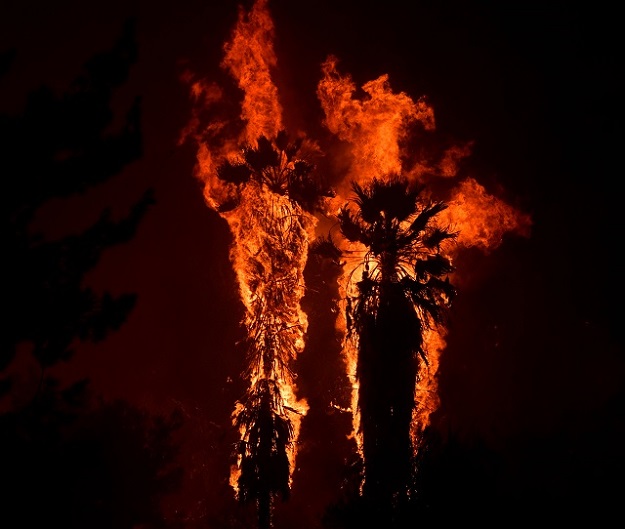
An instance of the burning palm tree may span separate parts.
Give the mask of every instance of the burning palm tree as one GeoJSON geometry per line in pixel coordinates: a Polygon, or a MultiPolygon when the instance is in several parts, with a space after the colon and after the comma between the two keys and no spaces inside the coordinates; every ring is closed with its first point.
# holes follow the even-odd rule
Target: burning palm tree
{"type": "Polygon", "coordinates": [[[331,195],[312,178],[314,166],[304,155],[308,144],[303,140],[289,141],[285,132],[280,132],[273,141],[261,135],[256,145],[245,145],[236,160],[224,162],[218,169],[218,176],[230,189],[230,199],[221,205],[220,212],[228,218],[239,242],[235,249],[236,268],[246,306],[245,324],[247,331],[247,366],[244,376],[249,382],[248,390],[235,409],[234,423],[242,436],[237,448],[238,472],[234,480],[239,499],[245,504],[255,500],[258,510],[259,528],[264,529],[271,527],[272,503],[278,494],[284,499],[289,497],[294,444],[300,416],[306,408],[294,395],[293,361],[303,348],[307,321],[299,305],[304,286],[302,275],[307,256],[310,231],[315,228],[313,212],[320,205],[322,197],[331,195]]]}
{"type": "Polygon", "coordinates": [[[448,207],[446,202],[427,200],[422,186],[410,186],[408,180],[401,177],[392,177],[384,180],[374,179],[365,188],[353,182],[355,212],[348,201],[339,211],[338,217],[341,233],[351,244],[362,248],[355,266],[348,271],[346,316],[347,338],[355,342],[357,353],[356,377],[358,385],[357,405],[360,417],[364,471],[363,497],[379,507],[382,513],[389,513],[393,505],[409,497],[415,445],[410,432],[416,405],[415,390],[418,385],[420,368],[428,362],[425,332],[445,322],[445,313],[456,293],[447,276],[454,270],[451,261],[442,252],[445,243],[455,239],[456,233],[436,223],[436,216],[448,207]]]}

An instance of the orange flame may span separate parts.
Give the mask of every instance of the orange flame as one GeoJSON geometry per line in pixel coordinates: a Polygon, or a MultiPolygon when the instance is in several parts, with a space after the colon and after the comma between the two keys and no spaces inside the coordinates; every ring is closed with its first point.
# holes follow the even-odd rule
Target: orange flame
{"type": "Polygon", "coordinates": [[[240,6],[238,22],[231,39],[224,47],[225,55],[221,66],[226,68],[237,81],[244,94],[241,117],[247,123],[242,141],[254,145],[260,136],[271,138],[275,137],[282,127],[282,109],[278,101],[278,91],[272,80],[271,71],[278,63],[273,49],[274,25],[267,7],[268,0],[257,0],[248,15],[240,6]]]}
{"type": "Polygon", "coordinates": [[[406,136],[408,125],[419,121],[427,131],[435,127],[433,110],[423,98],[415,102],[405,93],[393,93],[390,88],[387,74],[366,83],[361,88],[368,95],[364,100],[354,99],[356,87],[350,76],[341,76],[337,70],[337,58],[330,56],[322,66],[323,77],[318,85],[317,94],[325,114],[325,126],[340,139],[351,144],[351,167],[343,182],[336,191],[340,198],[339,206],[349,192],[351,180],[364,185],[370,179],[386,174],[397,174],[402,172],[400,143],[406,136]]]}
{"type": "MultiPolygon", "coordinates": [[[[340,139],[349,145],[350,162],[345,179],[337,187],[337,196],[334,202],[334,213],[350,196],[352,180],[364,185],[375,176],[401,174],[416,182],[426,173],[448,179],[456,178],[461,160],[470,155],[472,144],[455,145],[446,149],[435,165],[418,159],[412,167],[404,167],[402,145],[406,145],[411,125],[420,123],[424,132],[433,132],[435,128],[434,112],[423,97],[415,101],[406,94],[392,92],[387,74],[361,85],[365,97],[356,99],[356,86],[349,75],[340,75],[337,70],[337,58],[330,56],[322,66],[323,76],[318,85],[317,94],[325,114],[325,126],[340,139]]],[[[459,184],[453,192],[449,208],[437,219],[441,224],[450,225],[459,232],[458,244],[462,247],[476,246],[485,251],[489,251],[498,246],[506,232],[514,231],[528,237],[531,220],[526,216],[490,194],[471,177],[459,184]]],[[[414,412],[412,429],[416,447],[417,436],[429,425],[430,414],[438,408],[437,372],[440,355],[445,348],[445,328],[427,333],[425,340],[430,366],[422,366],[415,392],[417,406],[414,412]]],[[[355,377],[357,357],[357,343],[353,340],[345,340],[343,352],[353,384],[352,396],[353,434],[360,449],[362,442],[359,433],[359,418],[356,405],[358,386],[355,377]]],[[[362,271],[353,272],[358,263],[346,261],[346,272],[340,279],[339,289],[343,300],[349,293],[348,277],[352,274],[352,283],[358,281],[362,271]]],[[[356,254],[363,249],[344,241],[346,249],[356,254]]],[[[337,327],[345,337],[345,320],[339,317],[337,327]]]]}
{"type": "MultiPolygon", "coordinates": [[[[204,184],[204,196],[208,205],[218,211],[227,222],[234,239],[230,251],[230,258],[237,277],[241,298],[246,310],[244,323],[254,343],[288,341],[279,354],[258,357],[252,360],[252,368],[248,369],[249,387],[253,388],[261,378],[272,380],[280,392],[281,402],[278,414],[288,414],[293,432],[289,455],[291,473],[294,467],[301,418],[308,410],[306,400],[297,398],[295,384],[289,367],[304,347],[304,338],[307,328],[307,317],[299,305],[304,293],[303,271],[306,261],[309,241],[314,235],[315,218],[302,210],[287,197],[272,192],[266,186],[252,182],[242,185],[227,183],[219,178],[217,169],[225,161],[239,159],[241,145],[257,146],[259,137],[275,138],[282,127],[282,109],[278,101],[278,92],[270,73],[277,63],[273,48],[274,26],[267,8],[267,0],[258,0],[248,13],[240,7],[237,23],[228,42],[224,46],[224,58],[221,65],[237,82],[243,93],[240,117],[244,125],[238,135],[232,134],[232,119],[215,117],[204,127],[200,115],[224,100],[224,91],[215,84],[201,80],[193,82],[192,74],[186,74],[184,79],[190,84],[194,110],[190,123],[182,132],[180,143],[191,137],[198,144],[195,174],[204,184]],[[272,308],[270,301],[280,297],[280,313],[264,313],[272,308]],[[231,202],[235,197],[237,206],[226,212],[221,210],[222,206],[231,202]],[[262,329],[258,328],[259,317],[262,329]]],[[[230,483],[236,491],[240,469],[238,464],[231,468],[230,483]]],[[[233,422],[244,407],[238,402],[232,414],[233,422]]],[[[241,439],[247,442],[245,428],[240,428],[241,439]]]]}
{"type": "Polygon", "coordinates": [[[477,247],[486,252],[490,252],[501,244],[504,234],[514,232],[525,237],[529,236],[531,224],[530,216],[522,213],[495,197],[486,193],[485,188],[472,178],[467,178],[454,189],[449,208],[440,215],[440,220],[448,225],[457,226],[460,231],[457,243],[463,247],[477,247]]]}

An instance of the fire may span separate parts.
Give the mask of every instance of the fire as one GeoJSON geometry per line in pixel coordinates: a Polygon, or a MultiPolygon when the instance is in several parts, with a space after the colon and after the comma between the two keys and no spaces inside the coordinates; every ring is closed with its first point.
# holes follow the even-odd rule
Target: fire
{"type": "Polygon", "coordinates": [[[241,117],[246,124],[242,140],[253,145],[261,135],[273,139],[282,128],[282,109],[279,103],[278,92],[272,80],[271,69],[276,67],[277,61],[273,47],[274,25],[267,7],[268,0],[257,0],[248,15],[240,6],[238,23],[229,42],[224,45],[225,55],[222,65],[237,81],[244,94],[241,117]]]}
{"type": "Polygon", "coordinates": [[[413,413],[412,428],[412,436],[416,446],[418,446],[418,440],[421,434],[430,421],[430,414],[437,410],[439,404],[438,389],[436,376],[438,372],[439,360],[446,346],[444,329],[432,329],[427,332],[425,337],[426,347],[428,351],[428,365],[421,363],[418,375],[418,382],[415,387],[415,399],[416,405],[413,413]]]}
{"type": "MultiPolygon", "coordinates": [[[[222,215],[227,219],[235,241],[231,249],[231,259],[239,282],[241,297],[246,309],[244,324],[248,330],[250,345],[249,358],[250,368],[247,374],[251,391],[263,380],[273,380],[282,400],[280,414],[284,409],[293,411],[288,414],[293,429],[293,438],[297,439],[300,427],[300,418],[308,410],[304,400],[297,399],[291,366],[297,355],[304,348],[304,338],[307,328],[307,317],[300,307],[300,301],[304,293],[303,270],[305,266],[308,242],[314,233],[314,218],[304,212],[288,198],[277,194],[254,182],[250,182],[243,190],[239,207],[222,215]]],[[[236,483],[240,468],[236,467],[233,471],[232,484],[236,483]]],[[[294,443],[290,458],[293,467],[296,452],[294,443]]],[[[243,439],[247,435],[244,428],[241,432],[243,439]]]]}
{"type": "Polygon", "coordinates": [[[524,236],[529,236],[531,224],[530,216],[520,212],[501,200],[487,193],[484,187],[472,178],[466,178],[453,191],[449,209],[442,214],[442,221],[460,227],[459,244],[463,247],[478,247],[483,251],[488,252],[499,246],[502,241],[504,234],[511,232],[524,236]]]}
{"type": "Polygon", "coordinates": [[[339,206],[348,197],[351,180],[363,185],[369,180],[382,174],[397,174],[401,172],[400,151],[400,142],[406,137],[408,124],[416,121],[422,123],[423,127],[429,130],[435,127],[433,110],[423,98],[415,102],[405,93],[392,93],[387,74],[362,85],[362,90],[368,95],[363,101],[353,97],[357,87],[349,75],[340,75],[337,69],[338,61],[336,57],[330,56],[322,66],[323,77],[318,84],[317,95],[325,114],[325,126],[340,139],[348,142],[351,146],[352,163],[349,172],[337,189],[339,206]]]}
{"type": "MultiPolygon", "coordinates": [[[[236,464],[231,467],[230,484],[240,496],[258,494],[258,481],[268,465],[283,467],[279,460],[283,450],[288,458],[288,483],[271,483],[272,492],[287,492],[295,462],[301,417],[307,413],[306,400],[298,398],[292,368],[297,355],[304,349],[308,318],[299,305],[305,289],[303,274],[309,243],[315,232],[316,219],[287,193],[288,176],[301,173],[301,162],[293,157],[295,152],[281,141],[282,113],[276,88],[271,79],[271,69],[277,65],[272,43],[274,29],[265,0],[259,0],[248,14],[240,8],[238,22],[224,48],[225,55],[221,65],[237,82],[243,93],[240,119],[243,125],[238,134],[232,135],[232,120],[213,119],[204,127],[200,116],[223,101],[224,91],[214,83],[193,80],[192,74],[186,74],[195,106],[191,121],[182,133],[181,142],[191,138],[198,143],[196,175],[203,183],[206,202],[226,220],[233,237],[230,254],[245,312],[243,323],[247,331],[247,368],[244,373],[249,389],[233,411],[233,424],[238,427],[241,440],[236,464]],[[251,167],[245,181],[228,180],[220,171],[223,167],[247,170],[243,164],[260,148],[276,155],[274,163],[257,169],[251,167]],[[246,467],[249,475],[242,475],[246,467]]],[[[253,498],[270,504],[271,498],[267,498],[253,498]]]]}
{"type": "MultiPolygon", "coordinates": [[[[352,162],[343,183],[338,185],[334,207],[338,208],[350,198],[348,183],[355,181],[364,185],[373,178],[386,174],[404,174],[417,183],[427,172],[452,183],[457,175],[460,161],[471,154],[471,143],[451,146],[443,152],[438,163],[433,165],[419,159],[410,166],[406,166],[407,154],[404,150],[411,126],[420,125],[425,133],[436,130],[434,111],[424,97],[414,100],[407,94],[393,92],[387,74],[361,85],[365,96],[359,99],[356,95],[356,85],[350,76],[338,73],[338,58],[330,56],[322,66],[323,76],[318,85],[317,94],[325,115],[325,126],[340,139],[350,144],[352,162]]],[[[458,233],[457,248],[476,246],[488,252],[499,245],[505,233],[512,231],[527,237],[531,223],[530,218],[490,194],[472,178],[466,178],[451,190],[450,207],[437,219],[441,226],[453,226],[458,233]]],[[[429,364],[421,366],[415,393],[417,405],[413,417],[413,432],[416,447],[418,434],[428,426],[431,413],[438,408],[437,373],[440,355],[445,349],[445,329],[431,330],[425,336],[429,364]]],[[[362,270],[357,268],[360,260],[350,261],[349,255],[362,255],[363,248],[343,240],[343,246],[346,250],[345,269],[347,273],[339,280],[342,300],[355,295],[355,285],[362,277],[362,270]]],[[[344,355],[348,370],[354,380],[356,369],[358,344],[352,339],[344,342],[344,355]]],[[[357,408],[358,384],[355,380],[352,393],[353,435],[361,449],[362,442],[359,432],[360,419],[357,408]]],[[[346,330],[344,318],[337,318],[337,326],[344,334],[346,330]]]]}
{"type": "MultiPolygon", "coordinates": [[[[303,273],[311,244],[320,228],[319,219],[297,200],[284,179],[298,171],[302,161],[280,140],[283,129],[282,109],[272,73],[278,66],[273,46],[274,26],[265,0],[257,0],[248,13],[240,7],[238,21],[226,45],[221,67],[229,73],[242,93],[239,117],[221,116],[218,109],[228,95],[222,87],[187,73],[184,80],[190,85],[193,114],[179,141],[191,139],[197,143],[196,175],[204,184],[204,195],[207,205],[217,211],[228,224],[233,237],[230,253],[245,311],[244,324],[248,334],[248,368],[244,374],[249,386],[248,395],[234,406],[233,423],[239,427],[241,442],[238,464],[232,468],[231,484],[237,490],[245,458],[253,453],[254,434],[249,426],[255,419],[250,407],[264,405],[291,436],[287,441],[290,472],[294,467],[300,421],[307,411],[307,402],[298,397],[291,366],[305,345],[308,318],[299,306],[305,290],[303,273]],[[255,173],[248,167],[256,148],[275,157],[255,173]],[[220,172],[225,165],[239,175],[229,179],[220,172]]],[[[452,227],[458,235],[454,249],[447,249],[449,262],[460,248],[475,247],[487,253],[498,246],[508,231],[528,237],[531,219],[491,194],[472,177],[457,181],[460,163],[471,154],[471,143],[449,146],[434,160],[416,159],[411,149],[415,128],[425,135],[436,132],[434,110],[423,96],[415,100],[409,94],[393,92],[388,74],[362,84],[360,97],[351,75],[339,73],[337,57],[329,56],[322,66],[316,93],[325,116],[324,126],[348,148],[345,174],[335,183],[334,198],[325,202],[325,214],[335,221],[342,207],[352,196],[352,182],[362,186],[385,175],[404,175],[413,184],[425,184],[434,177],[446,191],[448,206],[436,220],[443,227],[452,227]]],[[[416,406],[413,413],[411,429],[416,450],[419,436],[430,423],[430,416],[439,406],[437,382],[438,361],[446,346],[444,328],[427,330],[424,339],[429,362],[421,364],[414,391],[416,406]]],[[[356,285],[367,272],[362,266],[363,245],[340,239],[344,275],[339,278],[339,293],[343,302],[354,296],[356,285]]],[[[353,438],[361,451],[357,369],[358,339],[347,339],[345,312],[337,316],[336,327],[344,334],[343,356],[352,387],[353,438]]],[[[314,143],[307,140],[299,143],[315,151],[314,143]]]]}

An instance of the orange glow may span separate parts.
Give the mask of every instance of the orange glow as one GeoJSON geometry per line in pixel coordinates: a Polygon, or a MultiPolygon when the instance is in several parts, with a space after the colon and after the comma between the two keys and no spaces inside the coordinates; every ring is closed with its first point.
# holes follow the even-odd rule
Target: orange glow
{"type": "MultiPolygon", "coordinates": [[[[309,241],[314,235],[316,219],[287,196],[272,191],[264,184],[252,181],[242,184],[234,184],[219,179],[218,168],[226,161],[235,161],[241,159],[241,145],[256,146],[260,136],[273,140],[282,128],[282,112],[276,88],[271,79],[271,70],[277,65],[273,47],[273,22],[269,15],[266,0],[258,0],[248,14],[240,7],[238,20],[230,39],[224,46],[225,55],[221,66],[231,74],[243,92],[241,107],[242,130],[237,134],[231,133],[233,119],[216,114],[205,124],[199,117],[223,101],[224,93],[216,84],[194,79],[192,74],[185,74],[183,80],[189,84],[194,110],[188,126],[183,130],[180,141],[191,139],[197,143],[197,159],[195,174],[204,184],[205,202],[226,220],[233,236],[230,257],[238,282],[240,295],[245,308],[244,324],[247,330],[250,347],[245,375],[252,393],[262,380],[270,381],[278,392],[274,413],[289,420],[293,433],[288,452],[291,474],[294,468],[301,418],[308,410],[306,401],[297,397],[292,368],[296,355],[303,350],[308,319],[299,306],[305,287],[303,275],[309,241]]],[[[240,453],[239,460],[231,469],[230,484],[237,491],[241,459],[240,453]]],[[[244,410],[245,404],[237,401],[232,415],[234,423],[244,410]]],[[[249,443],[249,433],[244,426],[240,426],[241,441],[249,443]]]]}
{"type": "Polygon", "coordinates": [[[436,411],[440,403],[438,393],[438,385],[437,378],[440,356],[444,351],[446,344],[444,339],[445,329],[427,330],[425,337],[426,349],[428,352],[428,358],[429,366],[421,362],[418,377],[418,381],[415,388],[415,399],[416,405],[413,412],[412,435],[415,442],[415,448],[418,448],[418,441],[424,429],[430,423],[430,414],[436,411]]]}
{"type": "Polygon", "coordinates": [[[244,135],[240,140],[253,145],[261,135],[273,139],[282,128],[282,110],[278,100],[278,91],[271,78],[271,70],[276,67],[277,61],[273,47],[274,25],[267,7],[268,0],[257,0],[248,15],[240,6],[239,11],[239,19],[230,41],[224,46],[225,54],[222,65],[237,81],[244,94],[241,117],[246,123],[244,135]]]}
{"type": "MultiPolygon", "coordinates": [[[[423,97],[415,101],[405,93],[393,93],[387,74],[362,85],[363,97],[358,99],[356,95],[356,85],[350,76],[340,74],[337,70],[338,60],[331,55],[322,66],[322,78],[318,85],[317,94],[325,114],[324,124],[336,137],[349,145],[349,164],[346,177],[337,187],[337,195],[333,203],[335,213],[351,196],[351,180],[364,185],[374,177],[389,174],[403,174],[416,183],[427,173],[451,181],[457,176],[459,163],[471,153],[472,143],[447,147],[434,164],[418,159],[411,167],[402,165],[405,153],[401,149],[408,138],[409,128],[416,123],[420,124],[425,132],[433,132],[435,128],[434,111],[423,97]]],[[[462,182],[453,190],[449,208],[438,217],[437,221],[459,232],[458,248],[476,246],[486,252],[500,245],[504,233],[512,231],[524,236],[529,236],[530,218],[491,195],[471,177],[462,182]]],[[[414,445],[418,447],[418,436],[430,423],[430,414],[438,408],[437,372],[440,354],[445,350],[445,328],[427,333],[425,340],[427,346],[429,366],[422,365],[415,391],[416,403],[412,426],[414,445]]],[[[359,259],[350,260],[350,255],[360,256],[365,249],[357,244],[341,241],[345,254],[345,274],[339,279],[341,299],[354,294],[355,283],[362,277],[359,259]]],[[[360,449],[362,442],[359,432],[359,418],[356,404],[358,385],[355,379],[358,346],[353,339],[344,341],[343,352],[350,379],[354,381],[352,391],[353,435],[360,449]]],[[[341,316],[337,321],[337,329],[345,336],[345,321],[341,316]]]]}
{"type": "Polygon", "coordinates": [[[419,121],[427,131],[434,128],[434,116],[432,108],[422,99],[415,102],[407,94],[391,92],[387,74],[361,85],[366,95],[362,100],[355,98],[356,86],[349,75],[340,75],[337,70],[337,58],[329,57],[322,66],[323,77],[318,85],[317,94],[325,114],[325,126],[341,140],[348,142],[351,146],[351,167],[343,182],[336,191],[340,198],[337,202],[339,207],[350,192],[350,182],[354,180],[363,185],[372,178],[387,174],[399,174],[402,170],[400,155],[400,141],[405,139],[408,125],[419,121]]]}
{"type": "Polygon", "coordinates": [[[442,222],[459,228],[458,244],[463,247],[479,247],[482,251],[489,252],[500,245],[505,233],[514,232],[523,236],[529,236],[531,224],[531,218],[486,192],[485,188],[472,178],[467,178],[454,189],[449,208],[440,215],[442,222]]]}

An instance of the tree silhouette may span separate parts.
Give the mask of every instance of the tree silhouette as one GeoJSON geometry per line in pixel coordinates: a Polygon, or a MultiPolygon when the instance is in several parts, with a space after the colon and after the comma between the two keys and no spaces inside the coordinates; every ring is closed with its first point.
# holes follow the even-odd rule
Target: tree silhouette
{"type": "MultiPolygon", "coordinates": [[[[111,51],[97,55],[87,63],[83,74],[77,78],[63,95],[57,97],[46,86],[31,94],[23,112],[18,116],[0,115],[0,140],[6,185],[2,194],[2,240],[5,268],[3,291],[4,322],[0,347],[0,370],[4,370],[14,358],[19,345],[29,344],[42,370],[72,356],[74,339],[100,341],[123,323],[136,301],[133,293],[115,297],[108,293],[99,295],[82,284],[84,275],[96,266],[104,249],[130,240],[153,198],[150,190],[138,201],[126,218],[114,221],[109,210],[102,212],[100,219],[83,233],[51,241],[32,231],[32,221],[42,205],[54,198],[65,198],[82,193],[112,177],[142,154],[138,98],[129,111],[121,131],[107,132],[115,116],[109,105],[114,89],[124,82],[135,59],[134,25],[130,21],[125,27],[122,36],[111,51]]],[[[11,382],[4,378],[5,391],[11,382]]]]}
{"type": "Polygon", "coordinates": [[[283,500],[289,498],[291,473],[289,451],[293,449],[294,435],[292,414],[299,412],[285,402],[285,393],[293,382],[293,363],[302,346],[305,329],[299,315],[304,266],[308,248],[308,232],[312,223],[312,212],[319,206],[323,196],[330,195],[312,177],[315,165],[305,157],[307,144],[301,139],[291,141],[283,130],[273,141],[261,136],[255,145],[243,146],[240,161],[223,163],[218,170],[219,178],[232,187],[231,199],[220,206],[222,215],[237,209],[235,257],[243,292],[250,292],[244,324],[247,330],[247,367],[244,376],[250,383],[247,393],[237,406],[233,422],[242,435],[236,452],[239,460],[238,496],[242,503],[257,502],[259,528],[264,529],[272,526],[272,507],[275,496],[280,495],[283,500]]]}
{"type": "Polygon", "coordinates": [[[384,179],[375,179],[366,187],[353,183],[354,198],[339,211],[338,217],[341,234],[350,242],[364,248],[361,259],[349,273],[346,316],[348,338],[355,340],[358,353],[356,376],[359,384],[358,403],[363,444],[364,474],[363,497],[385,517],[392,513],[392,508],[408,499],[413,478],[413,458],[415,446],[411,437],[411,427],[420,362],[427,362],[428,358],[424,335],[427,330],[444,322],[446,309],[455,295],[455,290],[448,280],[448,275],[454,268],[442,250],[445,242],[454,239],[455,235],[450,229],[434,224],[435,217],[448,206],[445,202],[427,200],[424,187],[410,186],[408,180],[399,175],[384,179]]]}
{"type": "MultiPolygon", "coordinates": [[[[4,522],[11,520],[15,527],[54,526],[71,528],[96,527],[165,527],[159,499],[179,483],[180,471],[174,466],[175,449],[171,436],[179,419],[151,416],[125,403],[101,403],[90,394],[87,380],[76,381],[63,388],[47,369],[71,358],[78,342],[99,342],[122,326],[137,300],[133,292],[115,296],[108,292],[99,294],[84,284],[85,275],[97,265],[104,250],[131,240],[153,201],[151,189],[140,196],[125,217],[115,220],[110,210],[103,211],[95,223],[82,232],[51,239],[34,229],[36,216],[50,200],[75,197],[109,180],[142,155],[139,98],[133,104],[118,128],[111,102],[114,91],[124,83],[136,58],[134,21],[128,21],[112,49],[94,56],[66,91],[59,96],[45,86],[30,94],[22,112],[0,115],[0,140],[4,182],[1,205],[0,235],[3,248],[3,323],[0,346],[0,483],[4,522]],[[33,374],[25,364],[38,366],[33,374]]],[[[0,54],[0,74],[9,74],[15,49],[0,54]]]]}
{"type": "Polygon", "coordinates": [[[153,416],[122,401],[98,403],[90,393],[86,381],[63,390],[52,380],[46,379],[35,405],[0,415],[0,434],[2,438],[0,456],[2,471],[0,490],[3,523],[12,522],[11,527],[49,526],[81,529],[85,527],[131,529],[139,526],[153,529],[173,526],[163,516],[161,498],[179,487],[182,474],[176,462],[177,448],[173,442],[173,435],[180,425],[180,418],[175,415],[168,417],[153,416]]]}

